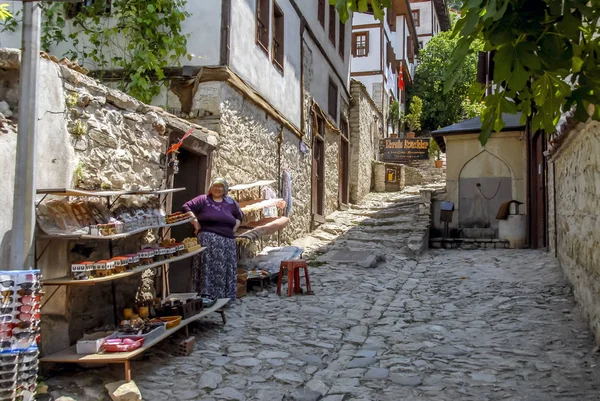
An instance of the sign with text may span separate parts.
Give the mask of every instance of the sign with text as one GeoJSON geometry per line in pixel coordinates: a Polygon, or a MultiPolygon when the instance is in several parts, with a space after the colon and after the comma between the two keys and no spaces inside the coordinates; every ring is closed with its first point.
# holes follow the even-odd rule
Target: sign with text
{"type": "Polygon", "coordinates": [[[397,162],[401,163],[413,160],[427,160],[429,157],[429,146],[430,138],[387,138],[383,141],[385,142],[383,154],[383,160],[390,162],[397,162]]]}

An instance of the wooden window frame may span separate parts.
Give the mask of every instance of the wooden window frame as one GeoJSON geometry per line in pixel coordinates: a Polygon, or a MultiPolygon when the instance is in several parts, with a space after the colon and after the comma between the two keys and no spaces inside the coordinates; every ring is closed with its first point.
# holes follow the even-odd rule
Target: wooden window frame
{"type": "MultiPolygon", "coordinates": [[[[369,31],[364,31],[360,32],[354,32],[352,35],[352,53],[353,57],[367,57],[369,54],[369,31]],[[364,36],[365,40],[364,54],[358,54],[358,38],[364,36]]],[[[359,49],[363,51],[363,48],[359,49]]]]}
{"type": "Polygon", "coordinates": [[[327,103],[328,105],[327,110],[328,108],[328,113],[334,120],[337,120],[338,109],[339,107],[338,103],[339,93],[339,87],[331,77],[328,84],[328,99],[327,103]],[[335,96],[332,96],[332,90],[335,89],[335,96]]]}
{"type": "Polygon", "coordinates": [[[326,2],[325,0],[318,0],[318,6],[317,4],[318,10],[318,20],[320,24],[323,28],[324,30],[325,26],[326,2]]]}
{"type": "Polygon", "coordinates": [[[334,5],[330,5],[329,8],[329,12],[328,33],[329,39],[334,48],[336,47],[336,29],[337,13],[334,5]]]}
{"type": "Polygon", "coordinates": [[[415,26],[416,27],[420,27],[420,9],[414,9],[416,10],[412,10],[412,15],[415,26]]]}
{"type": "Polygon", "coordinates": [[[345,37],[346,31],[346,23],[342,23],[340,20],[339,25],[338,49],[339,54],[343,61],[345,60],[345,49],[346,35],[345,37]]]}
{"type": "Polygon", "coordinates": [[[270,2],[269,0],[257,0],[256,3],[255,17],[256,21],[256,35],[255,40],[257,45],[269,56],[269,34],[271,21],[270,12],[269,8],[270,2]],[[267,3],[267,11],[263,11],[260,6],[264,3],[267,3]],[[264,36],[261,36],[261,29],[267,31],[262,33],[264,36]]]}
{"type": "Polygon", "coordinates": [[[272,29],[272,43],[271,45],[272,49],[271,60],[274,66],[282,73],[284,72],[285,48],[284,44],[285,42],[285,27],[284,14],[283,12],[276,2],[273,2],[272,29]],[[276,22],[277,18],[281,18],[281,32],[278,32],[278,27],[276,22]],[[276,57],[277,49],[280,48],[280,60],[276,57]]]}

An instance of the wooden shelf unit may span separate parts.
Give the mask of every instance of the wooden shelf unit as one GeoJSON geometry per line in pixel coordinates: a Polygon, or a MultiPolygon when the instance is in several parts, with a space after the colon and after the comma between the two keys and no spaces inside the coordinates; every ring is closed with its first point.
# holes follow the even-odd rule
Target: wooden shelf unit
{"type": "Polygon", "coordinates": [[[224,324],[227,322],[222,308],[230,301],[227,297],[216,301],[214,305],[204,310],[200,313],[182,321],[178,326],[168,330],[160,336],[147,342],[141,347],[130,352],[107,353],[105,352],[94,354],[87,354],[83,355],[77,354],[75,345],[63,350],[40,359],[41,362],[48,363],[72,363],[95,364],[124,364],[125,372],[125,379],[127,382],[131,381],[131,377],[130,360],[139,355],[168,337],[183,328],[187,329],[187,325],[206,316],[211,313],[215,312],[220,313],[224,324]]]}

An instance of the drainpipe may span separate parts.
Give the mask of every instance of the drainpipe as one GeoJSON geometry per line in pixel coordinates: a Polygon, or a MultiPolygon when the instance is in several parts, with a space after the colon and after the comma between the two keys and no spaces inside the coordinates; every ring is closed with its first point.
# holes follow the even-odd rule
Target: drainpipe
{"type": "Polygon", "coordinates": [[[557,249],[558,239],[557,218],[557,214],[556,191],[556,164],[552,162],[553,176],[553,201],[554,205],[553,209],[554,219],[554,250],[555,258],[558,258],[558,253],[557,249]]]}
{"type": "Polygon", "coordinates": [[[283,124],[280,128],[280,132],[278,137],[277,139],[278,149],[277,156],[278,160],[277,165],[277,186],[278,196],[281,196],[282,187],[281,182],[281,150],[283,141],[284,133],[284,129],[283,124]]]}
{"type": "Polygon", "coordinates": [[[23,0],[22,50],[20,72],[20,99],[16,161],[13,206],[12,238],[9,270],[28,270],[33,268],[35,264],[35,251],[34,240],[36,219],[35,218],[36,182],[35,183],[36,137],[38,122],[38,89],[39,85],[41,6],[40,1],[23,0]]]}

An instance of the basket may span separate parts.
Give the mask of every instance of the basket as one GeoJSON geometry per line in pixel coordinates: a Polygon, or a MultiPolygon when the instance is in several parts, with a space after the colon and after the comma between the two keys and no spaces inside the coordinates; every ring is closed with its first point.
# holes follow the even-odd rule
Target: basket
{"type": "Polygon", "coordinates": [[[108,339],[102,344],[102,348],[107,352],[129,352],[139,348],[143,345],[144,341],[144,337],[130,337],[121,339],[117,338],[113,339],[108,339]]]}
{"type": "Polygon", "coordinates": [[[173,328],[179,325],[183,317],[179,316],[171,316],[169,317],[162,317],[160,318],[162,321],[167,323],[166,325],[166,329],[168,330],[173,328]]]}

